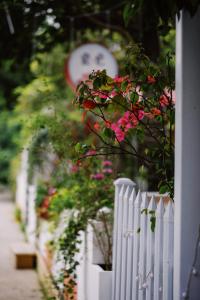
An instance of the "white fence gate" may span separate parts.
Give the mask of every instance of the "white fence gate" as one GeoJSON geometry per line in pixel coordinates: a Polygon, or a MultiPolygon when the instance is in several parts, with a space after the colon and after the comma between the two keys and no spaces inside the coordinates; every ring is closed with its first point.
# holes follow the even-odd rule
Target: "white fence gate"
{"type": "Polygon", "coordinates": [[[114,236],[113,255],[113,271],[112,294],[112,300],[173,300],[173,231],[174,221],[173,204],[170,200],[165,201],[160,197],[150,196],[146,193],[135,192],[135,183],[125,178],[121,178],[115,181],[116,190],[115,195],[114,236]],[[151,230],[152,217],[156,220],[155,231],[151,230]]]}

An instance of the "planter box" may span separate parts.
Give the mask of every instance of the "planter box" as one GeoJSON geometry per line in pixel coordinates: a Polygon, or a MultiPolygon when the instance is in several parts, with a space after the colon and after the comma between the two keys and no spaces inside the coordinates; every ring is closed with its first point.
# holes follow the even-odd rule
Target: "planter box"
{"type": "Polygon", "coordinates": [[[36,267],[36,253],[34,248],[30,245],[26,243],[20,243],[12,245],[11,250],[12,250],[12,254],[14,257],[14,264],[16,269],[32,269],[36,267]]]}
{"type": "Polygon", "coordinates": [[[87,299],[90,300],[109,300],[111,299],[112,281],[112,271],[105,271],[98,265],[89,265],[88,268],[87,292],[87,297],[85,298],[78,298],[81,300],[87,299]]]}

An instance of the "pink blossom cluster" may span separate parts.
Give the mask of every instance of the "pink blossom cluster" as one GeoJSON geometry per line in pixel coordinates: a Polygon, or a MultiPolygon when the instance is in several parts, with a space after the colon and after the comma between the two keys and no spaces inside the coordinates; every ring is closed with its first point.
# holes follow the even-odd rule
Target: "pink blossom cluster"
{"type": "Polygon", "coordinates": [[[102,162],[103,169],[103,173],[106,174],[112,174],[113,170],[112,169],[112,162],[108,160],[106,160],[102,162]]]}
{"type": "Polygon", "coordinates": [[[137,111],[133,113],[129,111],[126,111],[122,117],[116,122],[118,123],[112,123],[110,127],[113,130],[118,141],[121,142],[125,139],[125,136],[127,132],[130,128],[135,128],[141,119],[142,120],[144,117],[144,111],[142,110],[137,110],[137,111]]]}
{"type": "Polygon", "coordinates": [[[100,180],[104,179],[104,174],[102,173],[95,173],[97,174],[92,174],[91,177],[91,179],[100,180]]]}

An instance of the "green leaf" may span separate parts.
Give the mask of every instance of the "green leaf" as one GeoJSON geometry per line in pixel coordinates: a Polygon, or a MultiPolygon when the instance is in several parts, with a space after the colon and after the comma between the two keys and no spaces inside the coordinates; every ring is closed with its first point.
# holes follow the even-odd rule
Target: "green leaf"
{"type": "Polygon", "coordinates": [[[156,217],[154,216],[153,215],[150,219],[151,229],[153,233],[155,231],[156,221],[156,217]]]}
{"type": "Polygon", "coordinates": [[[123,83],[122,81],[121,87],[122,91],[124,91],[125,92],[128,85],[128,81],[124,81],[123,83]]]}
{"type": "Polygon", "coordinates": [[[159,191],[160,194],[163,194],[169,191],[169,189],[168,185],[164,184],[165,185],[161,185],[159,191]]]}
{"type": "Polygon", "coordinates": [[[81,144],[78,142],[75,146],[75,151],[78,153],[82,152],[81,151],[81,144]]]}
{"type": "Polygon", "coordinates": [[[146,208],[142,210],[141,213],[142,215],[144,212],[147,216],[148,210],[147,208],[146,208]]]}
{"type": "Polygon", "coordinates": [[[105,137],[112,138],[114,138],[114,131],[113,133],[112,129],[106,127],[106,128],[103,129],[103,133],[105,137]]]}

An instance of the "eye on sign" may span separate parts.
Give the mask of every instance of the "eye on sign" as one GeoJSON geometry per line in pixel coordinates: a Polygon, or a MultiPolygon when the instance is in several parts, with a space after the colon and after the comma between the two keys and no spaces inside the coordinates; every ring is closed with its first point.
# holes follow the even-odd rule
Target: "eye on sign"
{"type": "Polygon", "coordinates": [[[67,83],[71,85],[74,89],[80,81],[87,79],[89,74],[93,71],[101,70],[106,69],[108,75],[112,77],[116,76],[118,72],[118,66],[116,60],[113,56],[108,49],[101,45],[96,43],[89,43],[80,46],[73,51],[70,55],[65,67],[65,74],[67,83]]]}

